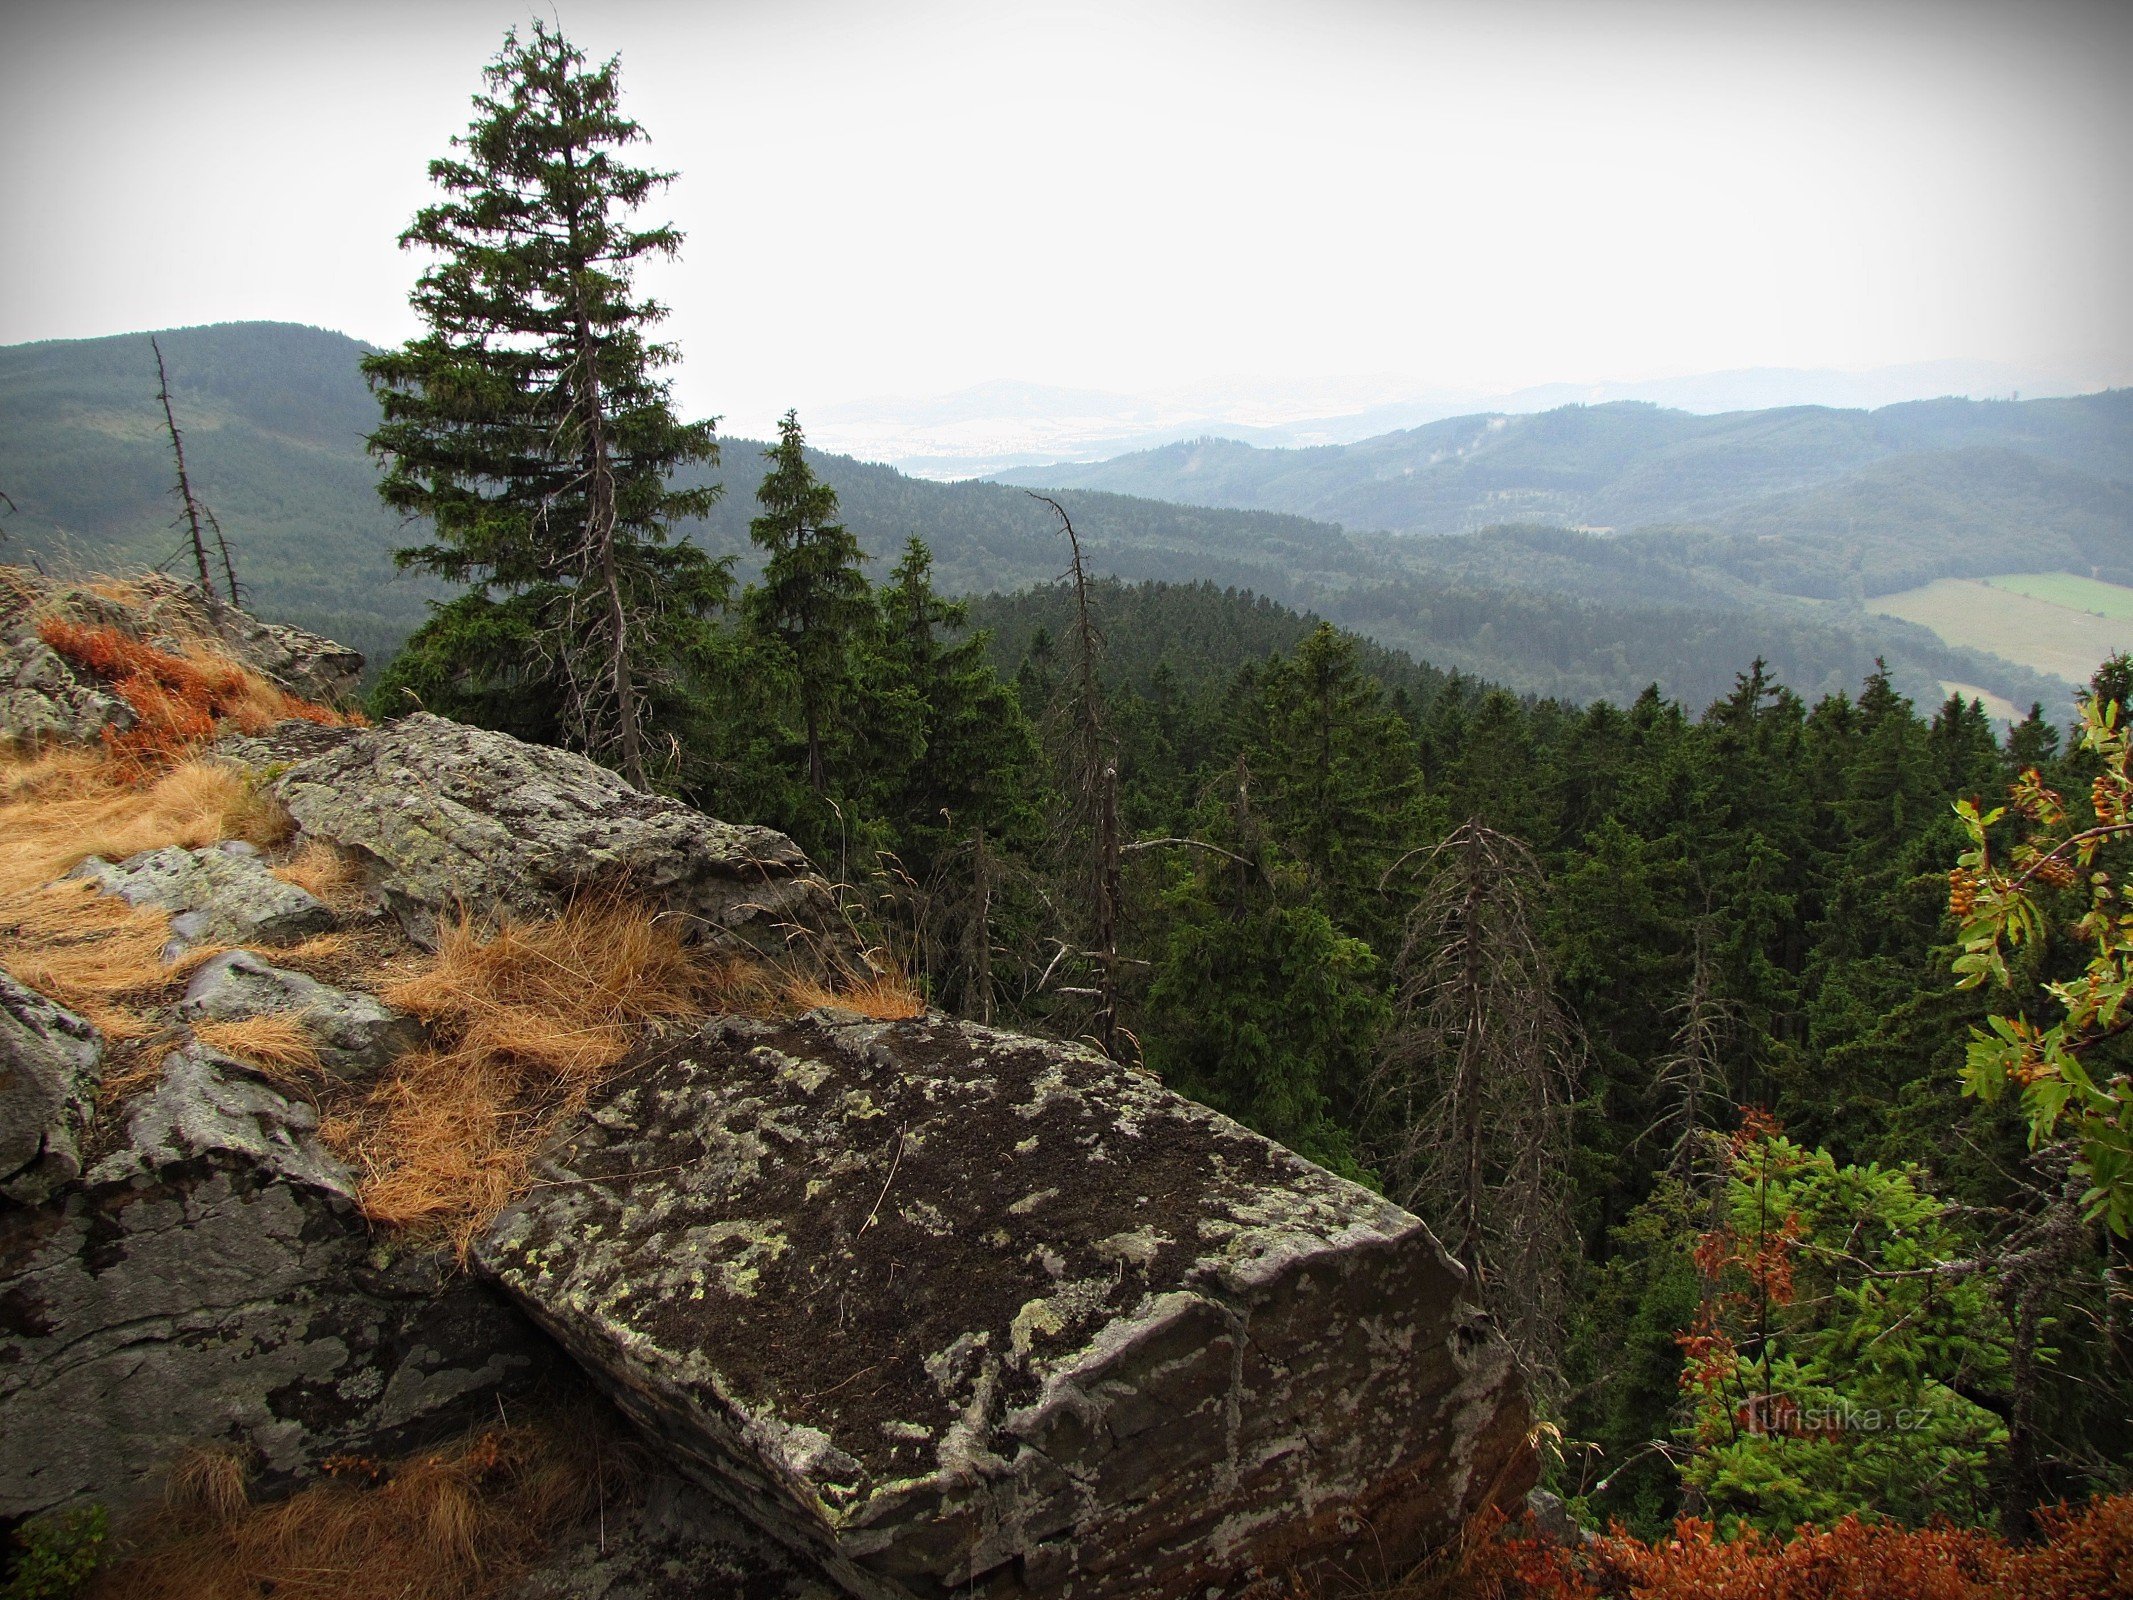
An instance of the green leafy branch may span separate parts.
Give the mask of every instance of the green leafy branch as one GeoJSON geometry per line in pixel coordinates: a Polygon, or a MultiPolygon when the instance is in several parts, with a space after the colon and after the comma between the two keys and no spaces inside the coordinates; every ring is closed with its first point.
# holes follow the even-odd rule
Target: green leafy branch
{"type": "Polygon", "coordinates": [[[2064,800],[2031,768],[2011,787],[2008,805],[1985,810],[1965,799],[1954,808],[1972,843],[1950,875],[1950,911],[1960,922],[1961,951],[1951,964],[1963,989],[1991,982],[2010,989],[2009,952],[2044,945],[2049,928],[2042,892],[2086,890],[2087,908],[2068,931],[2090,946],[2089,961],[2079,977],[2040,985],[2063,1014],[2046,1027],[2022,1014],[1992,1016],[1986,1029],[1972,1029],[1964,1072],[1964,1090],[1992,1103],[2012,1088],[2019,1091],[2033,1149],[2066,1130],[2078,1141],[2085,1213],[2123,1236],[2133,1233],[2133,1088],[2125,1072],[2099,1060],[2102,1046],[2133,1025],[2133,915],[2111,873],[2096,865],[2106,845],[2133,832],[2133,743],[2120,723],[2118,703],[2097,696],[2082,702],[2082,746],[2102,761],[2089,796],[2095,824],[2075,828],[2064,800]],[[1997,861],[1991,834],[2011,816],[2028,827],[1997,861]]]}

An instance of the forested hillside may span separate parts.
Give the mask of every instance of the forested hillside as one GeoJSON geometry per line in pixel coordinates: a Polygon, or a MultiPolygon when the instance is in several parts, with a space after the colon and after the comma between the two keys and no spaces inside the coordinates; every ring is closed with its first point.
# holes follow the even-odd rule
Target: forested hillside
{"type": "MultiPolygon", "coordinates": [[[[1499,530],[1472,538],[1423,542],[1354,535],[1292,514],[1207,508],[1077,490],[1070,505],[1094,570],[1126,578],[1236,585],[1321,614],[1427,660],[1538,693],[1628,702],[1653,681],[1697,704],[1721,692],[1741,661],[1762,653],[1815,692],[1856,681],[1881,656],[1907,691],[1930,698],[1943,680],[1977,684],[2024,706],[2037,699],[2063,714],[2064,686],[2008,663],[1949,648],[1921,627],[1771,593],[1761,567],[1784,561],[1803,594],[1830,562],[1819,549],[1687,534],[1635,541],[1499,530]]],[[[241,324],[163,334],[178,415],[201,494],[228,530],[253,599],[268,611],[342,639],[382,661],[442,593],[426,579],[393,571],[390,551],[413,540],[375,498],[376,469],[361,450],[379,415],[356,366],[365,347],[340,335],[285,325],[241,324]]],[[[145,336],[0,349],[0,485],[17,509],[0,517],[16,555],[92,567],[161,562],[178,548],[170,463],[145,336]]],[[[1058,577],[1066,555],[1048,511],[1018,490],[987,483],[938,484],[847,458],[809,452],[879,574],[913,533],[928,539],[942,588],[967,594],[1011,590],[1058,577]]],[[[729,438],[711,478],[726,489],[708,520],[682,530],[748,576],[756,559],[745,530],[763,474],[762,443],[729,438]]]]}

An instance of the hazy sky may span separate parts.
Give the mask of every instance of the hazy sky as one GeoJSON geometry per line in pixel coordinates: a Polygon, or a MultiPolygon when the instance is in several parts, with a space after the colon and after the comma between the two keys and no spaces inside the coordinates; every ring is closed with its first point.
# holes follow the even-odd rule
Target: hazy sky
{"type": "MultiPolygon", "coordinates": [[[[683,349],[682,400],[747,432],[781,409],[1004,378],[1142,390],[1235,374],[1303,380],[1369,372],[1433,390],[1645,377],[1753,365],[1866,367],[1955,356],[2063,366],[2093,382],[2133,378],[2127,207],[2133,195],[2133,6],[2118,2],[1445,3],[1335,0],[1216,4],[803,0],[661,4],[558,0],[564,29],[593,54],[621,53],[626,104],[680,180],[655,205],[690,235],[681,267],[652,275],[683,349]]],[[[532,13],[506,0],[131,4],[13,0],[0,19],[0,343],[254,317],[304,321],[388,341],[414,330],[405,299],[418,262],[394,247],[507,25],[532,13]]]]}

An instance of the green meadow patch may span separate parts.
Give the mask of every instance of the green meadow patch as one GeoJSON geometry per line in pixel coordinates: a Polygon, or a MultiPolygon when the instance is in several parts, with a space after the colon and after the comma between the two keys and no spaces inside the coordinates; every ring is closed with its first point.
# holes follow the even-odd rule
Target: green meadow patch
{"type": "Polygon", "coordinates": [[[1981,650],[2076,685],[2085,683],[2101,661],[2120,651],[2133,652],[2133,589],[2065,573],[1999,575],[1982,580],[1941,579],[1919,587],[1869,599],[1868,609],[1927,627],[1950,645],[1981,650]]]}

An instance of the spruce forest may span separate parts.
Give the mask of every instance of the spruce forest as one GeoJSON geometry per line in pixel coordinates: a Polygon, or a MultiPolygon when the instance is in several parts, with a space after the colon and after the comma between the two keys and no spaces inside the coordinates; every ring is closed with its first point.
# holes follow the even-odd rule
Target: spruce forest
{"type": "MultiPolygon", "coordinates": [[[[1083,493],[1023,472],[1015,507],[1050,539],[1056,581],[987,594],[943,581],[924,525],[895,542],[858,536],[790,410],[767,449],[676,413],[664,319],[638,271],[684,253],[618,75],[541,21],[510,35],[407,234],[421,335],[361,360],[377,409],[367,443],[428,616],[365,680],[372,724],[419,711],[590,757],[638,790],[789,835],[821,869],[873,967],[943,1012],[1094,1049],[1423,1217],[1519,1358],[1543,1483],[1578,1524],[1622,1539],[1580,1567],[1550,1546],[1477,1556],[1466,1594],[1734,1594],[1683,1575],[1699,1560],[2007,1572],[2133,1491],[2133,914],[2122,887],[2133,868],[2133,659],[2102,659],[2079,697],[1997,722],[1975,696],[1910,694],[1934,675],[1876,663],[1843,689],[1802,692],[1751,648],[1715,699],[1552,697],[1436,666],[1227,579],[1125,579],[1091,557],[1083,493]],[[690,536],[715,510],[748,530],[742,553],[690,536]]],[[[273,577],[230,518],[226,597],[273,577]]]]}

